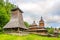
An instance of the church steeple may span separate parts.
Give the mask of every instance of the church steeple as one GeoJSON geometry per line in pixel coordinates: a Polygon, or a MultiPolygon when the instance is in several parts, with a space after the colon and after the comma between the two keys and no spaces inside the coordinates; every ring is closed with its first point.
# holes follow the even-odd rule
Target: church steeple
{"type": "Polygon", "coordinates": [[[42,16],[41,15],[41,20],[39,22],[39,27],[44,28],[44,21],[42,16]]]}
{"type": "Polygon", "coordinates": [[[41,18],[42,20],[42,15],[41,18]]]}
{"type": "Polygon", "coordinates": [[[33,26],[37,26],[37,25],[34,20],[32,24],[33,26]]]}
{"type": "Polygon", "coordinates": [[[41,21],[40,19],[41,23],[43,21],[44,23],[43,18],[41,15],[41,21]]]}

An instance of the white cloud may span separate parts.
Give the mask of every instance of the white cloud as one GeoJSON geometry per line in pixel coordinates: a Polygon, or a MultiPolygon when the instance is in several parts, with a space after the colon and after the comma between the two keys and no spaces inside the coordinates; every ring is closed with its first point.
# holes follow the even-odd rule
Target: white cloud
{"type": "Polygon", "coordinates": [[[60,23],[60,16],[48,16],[47,18],[46,16],[46,21],[49,22],[51,22],[60,23]]]}
{"type": "Polygon", "coordinates": [[[25,2],[18,6],[24,11],[27,11],[37,15],[39,15],[39,14],[44,16],[46,14],[50,11],[54,9],[55,4],[57,0],[45,0],[47,1],[43,1],[41,2],[39,1],[35,3],[32,3],[28,2],[30,3],[25,3],[25,2]]]}
{"type": "Polygon", "coordinates": [[[24,21],[29,22],[31,24],[33,20],[30,16],[26,16],[28,17],[24,17],[24,21]]]}

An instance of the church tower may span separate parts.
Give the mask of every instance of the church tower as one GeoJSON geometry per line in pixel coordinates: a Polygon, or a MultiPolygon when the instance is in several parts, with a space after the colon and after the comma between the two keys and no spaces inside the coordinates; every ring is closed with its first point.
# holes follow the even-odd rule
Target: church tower
{"type": "Polygon", "coordinates": [[[15,32],[20,33],[18,32],[23,31],[27,30],[27,29],[24,23],[23,18],[23,14],[22,16],[23,11],[21,11],[17,6],[15,9],[14,7],[11,11],[11,18],[9,22],[3,27],[4,31],[8,32],[15,32]],[[9,31],[7,31],[7,30],[8,30],[9,31]]]}
{"type": "Polygon", "coordinates": [[[39,26],[40,28],[44,28],[44,21],[42,17],[41,16],[41,20],[39,22],[39,26]]]}
{"type": "Polygon", "coordinates": [[[33,26],[37,26],[37,25],[34,20],[32,24],[33,26]]]}
{"type": "Polygon", "coordinates": [[[32,27],[36,27],[37,25],[34,20],[33,23],[29,26],[32,27]]]}

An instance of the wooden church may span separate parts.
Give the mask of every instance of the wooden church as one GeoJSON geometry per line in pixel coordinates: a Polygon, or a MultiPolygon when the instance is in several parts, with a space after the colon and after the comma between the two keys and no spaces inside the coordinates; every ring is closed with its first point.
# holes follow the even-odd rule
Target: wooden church
{"type": "Polygon", "coordinates": [[[26,26],[24,25],[23,16],[22,17],[23,12],[22,9],[21,11],[18,7],[11,10],[11,18],[9,22],[3,27],[4,32],[9,33],[20,33],[22,31],[26,32],[25,31],[27,32],[39,34],[43,35],[47,35],[47,31],[44,26],[44,25],[45,24],[43,19],[42,16],[40,22],[39,20],[39,25],[36,24],[34,20],[33,23],[28,27],[30,28],[26,28],[26,26]]]}
{"type": "Polygon", "coordinates": [[[40,22],[39,20],[39,25],[36,24],[34,20],[33,22],[29,27],[29,32],[36,34],[44,35],[48,35],[47,32],[47,31],[44,26],[44,21],[42,17],[41,18],[40,22]]]}
{"type": "Polygon", "coordinates": [[[14,33],[18,32],[18,33],[22,31],[26,31],[27,29],[24,24],[22,13],[23,15],[23,13],[22,9],[21,11],[18,7],[11,10],[11,18],[9,22],[3,27],[5,33],[6,32],[11,33],[12,32],[16,32],[14,33]]]}

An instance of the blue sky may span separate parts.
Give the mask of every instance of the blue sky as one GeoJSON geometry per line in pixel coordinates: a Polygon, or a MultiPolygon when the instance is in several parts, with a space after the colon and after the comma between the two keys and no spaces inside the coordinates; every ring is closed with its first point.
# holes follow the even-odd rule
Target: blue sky
{"type": "Polygon", "coordinates": [[[33,24],[31,23],[35,20],[38,25],[41,15],[42,16],[45,22],[45,27],[49,27],[47,26],[51,27],[49,26],[56,27],[60,27],[60,0],[9,0],[10,2],[18,6],[24,13],[23,12],[24,21],[26,21],[31,24],[33,24]]]}

